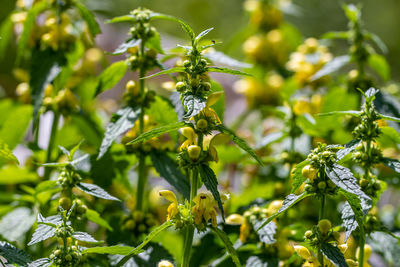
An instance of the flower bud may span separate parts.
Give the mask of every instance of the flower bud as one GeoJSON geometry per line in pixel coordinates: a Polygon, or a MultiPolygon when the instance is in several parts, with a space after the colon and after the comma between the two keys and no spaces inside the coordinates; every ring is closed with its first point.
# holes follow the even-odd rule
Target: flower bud
{"type": "Polygon", "coordinates": [[[179,92],[183,92],[185,90],[186,86],[184,82],[177,82],[175,88],[176,86],[177,91],[179,92]]]}
{"type": "Polygon", "coordinates": [[[68,197],[63,197],[59,199],[59,206],[60,206],[65,210],[69,210],[71,206],[71,199],[68,197]]]}
{"type": "Polygon", "coordinates": [[[326,187],[326,183],[323,181],[322,181],[318,183],[318,187],[320,190],[324,190],[326,187]]]}
{"type": "Polygon", "coordinates": [[[313,234],[314,233],[310,230],[307,230],[305,233],[304,237],[306,238],[304,239],[310,239],[313,234]]]}
{"type": "Polygon", "coordinates": [[[157,266],[158,267],[174,267],[174,265],[170,262],[166,260],[163,260],[159,262],[157,266]]]}
{"type": "Polygon", "coordinates": [[[126,83],[126,91],[130,93],[135,96],[139,95],[139,90],[140,90],[136,83],[132,80],[131,80],[126,83]]]}
{"type": "Polygon", "coordinates": [[[330,231],[331,227],[332,226],[330,221],[326,219],[323,219],[318,222],[318,226],[321,233],[324,235],[328,233],[330,231]]]}
{"type": "Polygon", "coordinates": [[[302,169],[302,173],[303,177],[307,178],[311,180],[314,180],[317,176],[318,171],[311,165],[307,165],[302,169]]]}
{"type": "Polygon", "coordinates": [[[199,119],[201,120],[198,120],[196,124],[197,128],[202,129],[203,129],[207,128],[208,124],[207,120],[203,119],[199,119]]]}
{"type": "Polygon", "coordinates": [[[199,146],[195,145],[192,145],[188,147],[188,153],[190,158],[194,161],[196,161],[199,157],[201,153],[201,148],[199,146]]]}
{"type": "Polygon", "coordinates": [[[232,225],[239,225],[243,224],[245,220],[244,217],[238,214],[233,214],[229,216],[226,219],[226,223],[232,225]]]}

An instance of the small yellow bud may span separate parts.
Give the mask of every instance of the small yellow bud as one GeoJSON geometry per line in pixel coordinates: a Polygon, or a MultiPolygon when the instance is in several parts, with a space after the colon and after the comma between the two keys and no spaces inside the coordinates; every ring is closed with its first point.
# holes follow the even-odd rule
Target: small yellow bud
{"type": "Polygon", "coordinates": [[[170,262],[166,260],[163,260],[159,262],[157,266],[158,267],[174,267],[174,265],[170,262]]]}
{"type": "Polygon", "coordinates": [[[130,93],[135,96],[139,95],[139,90],[140,90],[136,84],[133,80],[131,80],[126,83],[126,91],[130,93]]]}
{"type": "Polygon", "coordinates": [[[207,120],[203,119],[199,119],[201,120],[198,120],[196,124],[197,128],[202,129],[203,129],[207,128],[208,124],[207,120]]]}
{"type": "Polygon", "coordinates": [[[311,180],[314,180],[317,176],[318,171],[311,165],[307,165],[302,169],[302,173],[303,177],[307,178],[311,180]]]}
{"type": "Polygon", "coordinates": [[[326,219],[323,219],[318,222],[318,226],[320,231],[323,235],[327,234],[330,230],[332,226],[330,221],[326,219]]]}
{"type": "Polygon", "coordinates": [[[245,221],[244,217],[241,215],[237,214],[233,214],[229,216],[226,219],[226,223],[232,225],[240,225],[244,223],[245,221]]]}
{"type": "Polygon", "coordinates": [[[297,254],[304,259],[306,259],[306,260],[311,257],[311,254],[307,248],[303,246],[299,245],[298,246],[294,246],[294,248],[297,254]]]}
{"type": "Polygon", "coordinates": [[[192,145],[188,147],[188,153],[190,158],[194,161],[196,161],[199,157],[201,153],[201,148],[199,146],[195,145],[192,145]]]}

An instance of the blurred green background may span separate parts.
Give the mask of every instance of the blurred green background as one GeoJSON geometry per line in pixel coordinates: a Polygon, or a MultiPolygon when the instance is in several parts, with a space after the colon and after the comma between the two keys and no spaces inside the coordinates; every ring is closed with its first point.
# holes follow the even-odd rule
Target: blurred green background
{"type": "MultiPolygon", "coordinates": [[[[188,22],[196,32],[215,26],[215,29],[209,36],[224,43],[218,48],[237,58],[243,58],[240,48],[227,50],[232,39],[238,31],[247,25],[248,20],[243,9],[243,1],[239,0],[88,0],[84,3],[92,10],[96,12],[100,20],[105,20],[118,15],[126,14],[131,10],[140,6],[146,7],[158,12],[174,15],[188,22]]],[[[366,28],[381,37],[390,50],[386,56],[392,68],[392,80],[400,80],[400,26],[400,0],[390,0],[378,1],[374,0],[354,1],[319,0],[292,0],[301,12],[298,16],[287,15],[286,19],[297,27],[305,37],[313,36],[317,38],[327,31],[346,30],[347,22],[341,7],[342,3],[357,3],[363,5],[363,18],[366,28]]],[[[121,31],[113,32],[110,27],[103,24],[103,34],[98,37],[100,46],[109,51],[116,47],[120,43],[115,43],[115,34],[121,35],[117,41],[125,39],[124,28],[121,24],[121,31]]],[[[157,26],[161,32],[180,38],[185,38],[183,31],[174,23],[158,22],[157,26]]],[[[1,0],[0,21],[15,7],[15,0],[1,0]]],[[[12,66],[12,47],[9,56],[0,65],[0,79],[4,79],[12,66]]]]}

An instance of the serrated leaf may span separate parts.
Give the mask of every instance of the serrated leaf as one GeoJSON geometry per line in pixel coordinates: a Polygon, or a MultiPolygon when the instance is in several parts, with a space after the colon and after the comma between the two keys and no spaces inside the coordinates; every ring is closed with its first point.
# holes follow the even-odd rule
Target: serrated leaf
{"type": "Polygon", "coordinates": [[[329,243],[322,243],[320,248],[323,255],[336,266],[341,267],[348,267],[348,264],[347,264],[344,256],[338,248],[334,246],[329,243]]]}
{"type": "Polygon", "coordinates": [[[17,264],[20,266],[27,266],[30,261],[30,256],[25,252],[16,247],[9,243],[0,241],[0,256],[5,258],[6,259],[8,264],[17,264]]]}
{"type": "Polygon", "coordinates": [[[28,267],[50,267],[52,263],[52,261],[50,259],[46,258],[41,258],[39,259],[38,259],[28,264],[28,267]]]}
{"type": "Polygon", "coordinates": [[[135,255],[140,253],[143,252],[143,247],[147,245],[149,242],[163,231],[173,225],[173,222],[170,220],[157,227],[151,232],[147,235],[142,243],[132,250],[118,263],[116,267],[119,267],[124,265],[129,259],[135,255]]]}
{"type": "Polygon", "coordinates": [[[368,64],[384,81],[388,81],[390,78],[390,67],[386,59],[382,55],[376,54],[371,54],[368,58],[368,64]]]}
{"type": "Polygon", "coordinates": [[[383,159],[382,157],[382,163],[388,167],[399,173],[400,173],[400,161],[396,160],[397,159],[392,159],[384,157],[383,159]]]}
{"type": "Polygon", "coordinates": [[[379,117],[382,119],[391,121],[400,122],[400,118],[390,116],[379,114],[379,117]]]}
{"type": "Polygon", "coordinates": [[[38,114],[39,109],[42,103],[45,88],[49,84],[58,76],[66,62],[66,58],[64,52],[60,51],[54,51],[50,49],[42,50],[37,50],[33,50],[30,71],[30,87],[32,91],[33,107],[33,115],[34,129],[36,129],[36,122],[38,114]]]}
{"type": "Polygon", "coordinates": [[[369,198],[361,189],[356,179],[348,168],[345,167],[334,163],[332,167],[326,166],[325,171],[330,180],[340,188],[348,192],[356,195],[359,197],[364,197],[365,199],[369,199],[369,198]]]}
{"type": "Polygon", "coordinates": [[[225,54],[219,51],[213,49],[211,50],[206,52],[202,55],[214,63],[219,64],[220,64],[231,67],[244,68],[251,68],[252,66],[251,64],[245,63],[232,58],[225,54]]]}
{"type": "Polygon", "coordinates": [[[116,246],[104,247],[96,247],[85,249],[82,252],[82,254],[87,254],[92,253],[101,254],[120,255],[128,255],[134,248],[135,247],[117,245],[116,246]]]}
{"type": "Polygon", "coordinates": [[[361,142],[361,140],[356,140],[356,139],[351,141],[346,144],[345,144],[344,148],[339,150],[337,153],[337,159],[339,160],[343,159],[346,155],[352,152],[361,142]]]}
{"type": "Polygon", "coordinates": [[[94,238],[89,234],[85,232],[80,232],[78,231],[73,233],[72,237],[77,240],[89,243],[101,243],[104,241],[99,241],[94,238]]]}
{"type": "Polygon", "coordinates": [[[172,92],[169,98],[173,105],[179,121],[183,120],[183,116],[185,112],[182,102],[180,98],[180,94],[178,92],[174,91],[175,92],[172,92]]]}
{"type": "Polygon", "coordinates": [[[279,265],[278,259],[269,257],[269,256],[261,254],[262,255],[254,255],[249,257],[246,262],[245,266],[248,267],[278,267],[279,265]]]}
{"type": "Polygon", "coordinates": [[[308,193],[304,192],[299,195],[291,194],[287,196],[284,200],[282,204],[282,207],[278,210],[279,211],[263,221],[261,225],[255,230],[258,231],[273,220],[279,217],[280,216],[288,209],[303,199],[311,195],[312,194],[306,194],[308,193]]]}
{"type": "Polygon", "coordinates": [[[223,206],[222,203],[218,189],[218,181],[216,176],[214,172],[208,165],[204,164],[199,164],[198,169],[201,179],[205,186],[212,194],[215,200],[217,201],[219,209],[220,209],[223,220],[225,221],[224,212],[223,206]]]}
{"type": "Polygon", "coordinates": [[[233,246],[233,245],[229,238],[225,232],[216,227],[210,227],[210,228],[221,240],[224,244],[235,265],[237,266],[241,266],[241,265],[238,254],[237,253],[233,246]]]}
{"type": "Polygon", "coordinates": [[[212,72],[225,73],[235,75],[252,76],[252,75],[238,70],[228,69],[230,68],[216,67],[207,67],[206,70],[208,72],[212,72]]]}
{"type": "Polygon", "coordinates": [[[108,229],[109,231],[113,231],[113,229],[106,220],[103,219],[97,211],[91,209],[87,209],[86,214],[87,219],[99,225],[108,229]]]}
{"type": "Polygon", "coordinates": [[[336,57],[327,63],[316,73],[312,76],[310,80],[313,81],[314,81],[321,78],[322,77],[333,73],[337,71],[344,66],[350,62],[350,57],[347,55],[343,55],[345,56],[340,56],[336,57]]]}
{"type": "Polygon", "coordinates": [[[186,111],[183,117],[185,120],[189,120],[190,118],[195,116],[197,115],[205,108],[206,104],[206,99],[202,97],[190,94],[186,94],[188,95],[184,95],[182,101],[186,111]]]}
{"type": "Polygon", "coordinates": [[[97,36],[96,35],[101,33],[101,31],[100,27],[95,18],[92,12],[90,11],[83,5],[80,2],[76,1],[75,0],[74,4],[76,8],[77,8],[81,16],[86,23],[90,32],[92,36],[93,37],[97,36]]]}
{"type": "Polygon", "coordinates": [[[165,70],[163,70],[159,72],[142,78],[142,79],[146,79],[154,77],[161,75],[169,74],[174,73],[178,73],[185,72],[185,68],[183,67],[173,67],[173,68],[165,70]]]}
{"type": "Polygon", "coordinates": [[[120,200],[112,196],[105,191],[105,190],[98,186],[94,184],[84,183],[81,183],[77,184],[77,187],[84,192],[102,199],[111,200],[120,201],[120,200]]]}
{"type": "Polygon", "coordinates": [[[353,116],[360,117],[361,113],[360,111],[349,110],[347,111],[336,111],[324,113],[320,113],[316,115],[320,116],[324,116],[341,115],[349,115],[353,116]]]}
{"type": "Polygon", "coordinates": [[[128,39],[128,40],[118,46],[112,54],[113,55],[120,55],[124,53],[130,48],[140,45],[141,41],[140,39],[128,39]]]}
{"type": "Polygon", "coordinates": [[[10,241],[17,241],[25,235],[31,228],[35,221],[35,217],[30,209],[25,207],[19,207],[3,216],[0,222],[0,234],[6,239],[10,241]]]}
{"type": "Polygon", "coordinates": [[[151,139],[152,138],[157,137],[166,133],[170,132],[175,131],[185,126],[187,124],[186,123],[182,121],[174,124],[171,124],[159,127],[149,131],[140,135],[136,138],[127,144],[135,144],[140,142],[144,142],[151,139]]]}
{"type": "Polygon", "coordinates": [[[95,96],[105,91],[113,88],[125,75],[128,69],[128,64],[124,61],[119,61],[112,64],[103,71],[98,78],[98,81],[95,92],[95,96]]]}
{"type": "Polygon", "coordinates": [[[141,109],[139,107],[135,109],[129,106],[128,106],[121,109],[114,113],[111,119],[106,128],[106,132],[105,132],[97,159],[99,159],[105,154],[112,143],[115,139],[124,133],[128,130],[132,128],[139,117],[141,109]]]}
{"type": "Polygon", "coordinates": [[[170,184],[176,188],[180,193],[184,195],[186,199],[190,199],[190,186],[188,182],[186,177],[179,171],[177,163],[168,156],[165,152],[159,151],[152,151],[150,154],[151,160],[152,158],[153,165],[156,170],[160,175],[162,177],[170,184]]]}
{"type": "Polygon", "coordinates": [[[237,136],[236,135],[233,131],[229,129],[222,124],[220,124],[216,126],[217,130],[227,135],[231,138],[233,142],[250,155],[262,166],[264,165],[264,164],[261,159],[260,159],[252,148],[248,145],[246,141],[237,136]]]}
{"type": "Polygon", "coordinates": [[[60,215],[56,215],[45,218],[39,214],[38,217],[38,223],[43,223],[38,225],[35,231],[32,236],[31,240],[28,244],[28,246],[30,246],[37,243],[48,239],[54,236],[56,228],[55,227],[50,225],[51,224],[56,226],[62,223],[62,219],[60,215]]]}
{"type": "Polygon", "coordinates": [[[35,24],[35,21],[39,14],[44,11],[47,7],[47,3],[48,2],[44,1],[42,2],[38,2],[34,4],[32,8],[31,7],[27,13],[25,21],[24,20],[23,30],[20,37],[18,42],[17,53],[17,58],[16,60],[17,66],[21,60],[30,39],[32,30],[35,24]]]}
{"type": "Polygon", "coordinates": [[[345,241],[346,243],[351,234],[358,226],[358,224],[354,213],[349,203],[349,202],[346,201],[346,202],[343,206],[341,213],[342,213],[341,218],[343,221],[343,225],[345,228],[345,241]]]}
{"type": "Polygon", "coordinates": [[[261,228],[260,228],[263,222],[260,220],[256,220],[253,224],[255,229],[260,229],[257,233],[259,237],[260,241],[266,244],[273,244],[277,241],[276,240],[274,237],[274,236],[276,233],[277,227],[276,223],[272,221],[267,224],[261,228]]]}
{"type": "Polygon", "coordinates": [[[293,193],[303,184],[306,179],[302,174],[302,169],[311,162],[307,161],[309,160],[304,160],[296,165],[292,171],[292,188],[291,193],[293,193]]]}
{"type": "Polygon", "coordinates": [[[206,35],[215,28],[212,28],[214,27],[207,29],[203,31],[195,37],[194,41],[197,43],[200,39],[206,35]]]}

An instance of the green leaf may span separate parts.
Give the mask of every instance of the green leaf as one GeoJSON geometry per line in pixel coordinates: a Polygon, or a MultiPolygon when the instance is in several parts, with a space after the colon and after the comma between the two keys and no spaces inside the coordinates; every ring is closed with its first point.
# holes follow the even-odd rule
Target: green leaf
{"type": "Polygon", "coordinates": [[[400,134],[393,128],[389,126],[380,127],[380,129],[382,134],[381,134],[378,139],[380,143],[385,142],[385,138],[387,140],[389,140],[396,144],[400,144],[400,134]]]}
{"type": "Polygon", "coordinates": [[[182,121],[174,124],[171,124],[159,127],[149,131],[140,135],[136,138],[127,144],[135,144],[140,142],[144,142],[152,138],[157,137],[166,133],[170,132],[175,131],[183,127],[185,127],[186,123],[182,121]]]}
{"type": "Polygon", "coordinates": [[[320,248],[323,255],[336,266],[341,267],[348,267],[348,264],[347,264],[344,256],[338,248],[334,246],[329,243],[322,243],[320,248]]]}
{"type": "Polygon", "coordinates": [[[214,172],[208,165],[204,164],[199,164],[198,169],[201,179],[205,186],[212,194],[215,200],[217,201],[219,209],[220,209],[223,220],[225,221],[224,212],[223,206],[222,203],[218,189],[218,181],[216,176],[214,172]]]}
{"type": "Polygon", "coordinates": [[[321,78],[322,77],[333,73],[337,71],[344,66],[350,62],[350,57],[347,55],[343,55],[345,56],[340,56],[336,57],[332,60],[327,63],[316,73],[312,76],[310,80],[313,81],[314,81],[321,78]]]}
{"type": "Polygon", "coordinates": [[[333,31],[325,33],[321,36],[321,39],[345,39],[349,38],[349,32],[339,31],[333,31]]]}
{"type": "Polygon", "coordinates": [[[332,167],[327,166],[325,167],[325,171],[330,180],[340,188],[348,192],[356,195],[360,198],[362,197],[366,199],[370,199],[361,189],[356,179],[348,168],[342,166],[334,163],[332,167]]]}
{"type": "Polygon", "coordinates": [[[208,72],[212,72],[225,73],[229,74],[236,75],[253,76],[252,75],[238,70],[228,69],[230,68],[216,67],[207,67],[206,70],[208,72]]]}
{"type": "Polygon", "coordinates": [[[390,116],[379,114],[379,117],[382,119],[391,121],[400,122],[400,118],[390,116]]]}
{"type": "Polygon", "coordinates": [[[17,184],[21,183],[34,182],[38,180],[38,175],[35,173],[23,168],[20,168],[14,165],[8,165],[0,170],[0,185],[8,185],[17,184]]]}
{"type": "Polygon", "coordinates": [[[36,129],[37,118],[39,109],[42,103],[45,88],[49,84],[58,76],[61,71],[63,66],[67,63],[65,55],[63,51],[54,51],[51,49],[44,50],[34,50],[32,54],[32,63],[30,69],[30,85],[32,92],[32,97],[34,106],[33,109],[33,117],[34,129],[36,129]]]}
{"type": "Polygon", "coordinates": [[[256,149],[260,149],[265,147],[276,142],[278,142],[287,137],[288,136],[287,133],[281,132],[274,132],[267,135],[261,138],[256,145],[256,149]]]}
{"type": "Polygon", "coordinates": [[[307,165],[311,163],[307,160],[304,160],[296,165],[292,171],[292,188],[291,193],[293,193],[303,184],[306,179],[304,178],[302,174],[302,169],[307,165]]]}
{"type": "Polygon", "coordinates": [[[112,20],[107,20],[106,23],[108,24],[122,22],[136,22],[136,20],[133,15],[123,15],[125,16],[121,16],[110,19],[112,20]]]}
{"type": "Polygon", "coordinates": [[[101,226],[106,228],[110,231],[113,231],[112,227],[111,227],[107,221],[102,218],[101,218],[100,214],[96,211],[91,209],[87,209],[86,214],[87,219],[101,226]]]}
{"type": "Polygon", "coordinates": [[[216,227],[210,227],[210,228],[221,240],[224,244],[228,252],[236,266],[242,266],[241,264],[237,253],[233,246],[233,245],[229,238],[224,231],[223,231],[216,227]]]}
{"type": "MultiPolygon", "coordinates": [[[[126,262],[124,266],[138,266],[142,267],[149,266],[157,266],[162,260],[166,260],[170,262],[174,262],[174,260],[170,253],[164,247],[157,243],[151,242],[145,247],[142,253],[131,258],[126,262]]],[[[123,257],[123,255],[109,255],[109,261],[111,264],[111,266],[115,266],[123,257]]]]}
{"type": "Polygon", "coordinates": [[[23,30],[18,42],[16,64],[18,65],[20,62],[25,51],[29,41],[31,37],[31,33],[33,28],[35,24],[35,21],[39,14],[44,11],[47,7],[47,3],[46,1],[42,1],[34,4],[31,9],[27,12],[26,18],[23,26],[23,30]]]}
{"type": "Polygon", "coordinates": [[[127,255],[135,248],[131,247],[118,245],[117,246],[105,247],[99,247],[89,248],[82,250],[82,254],[87,254],[92,253],[101,254],[120,255],[127,255]]]}
{"type": "Polygon", "coordinates": [[[194,40],[196,44],[197,43],[201,40],[202,36],[203,37],[208,34],[208,33],[214,29],[213,27],[208,29],[207,29],[203,31],[198,35],[196,36],[194,40]]]}
{"type": "Polygon", "coordinates": [[[371,54],[368,58],[368,64],[373,70],[377,72],[380,77],[385,81],[388,81],[390,78],[390,67],[386,59],[382,55],[376,54],[371,54]]]}
{"type": "Polygon", "coordinates": [[[185,68],[183,67],[173,67],[173,68],[165,70],[163,70],[159,72],[142,78],[142,79],[146,79],[154,77],[161,75],[175,73],[180,73],[185,72],[185,68]]]}
{"type": "Polygon", "coordinates": [[[98,78],[98,82],[96,87],[95,96],[105,91],[113,88],[124,76],[128,69],[128,64],[124,61],[119,61],[112,64],[102,72],[98,78]]]}
{"type": "Polygon", "coordinates": [[[176,188],[180,193],[184,195],[187,200],[190,196],[190,186],[187,179],[179,170],[176,162],[169,157],[165,152],[159,151],[152,151],[150,154],[151,160],[152,158],[153,165],[156,170],[160,175],[162,177],[170,184],[176,188]]]}
{"type": "Polygon", "coordinates": [[[128,130],[132,128],[139,117],[141,108],[134,108],[128,106],[119,110],[113,114],[106,128],[106,132],[105,132],[97,159],[99,159],[105,154],[112,143],[115,139],[124,133],[128,130]]]}
{"type": "Polygon", "coordinates": [[[388,167],[399,173],[400,173],[400,161],[396,160],[397,159],[392,159],[384,157],[382,159],[382,163],[388,167]]]}
{"type": "Polygon", "coordinates": [[[337,159],[339,160],[343,159],[346,155],[353,151],[361,142],[361,140],[356,140],[356,139],[351,141],[346,144],[345,145],[343,149],[340,149],[337,153],[337,159]]]}
{"type": "Polygon", "coordinates": [[[360,9],[355,5],[353,4],[347,4],[349,5],[344,4],[343,7],[346,16],[349,20],[353,22],[357,22],[360,19],[361,13],[360,9]]]}
{"type": "Polygon", "coordinates": [[[10,241],[17,241],[25,235],[31,228],[35,221],[35,217],[30,209],[25,207],[18,207],[4,216],[0,222],[0,234],[6,239],[10,241]]]}
{"type": "Polygon", "coordinates": [[[17,164],[19,164],[19,162],[17,158],[13,155],[11,150],[9,148],[7,144],[5,143],[0,139],[0,159],[3,159],[7,161],[11,161],[17,164]]]}
{"type": "Polygon", "coordinates": [[[130,48],[140,45],[141,41],[140,39],[128,39],[128,40],[121,44],[116,49],[112,54],[113,55],[120,55],[124,53],[130,48]]]}
{"type": "Polygon", "coordinates": [[[220,124],[216,126],[217,130],[221,132],[222,133],[227,134],[231,138],[233,142],[250,155],[262,166],[264,165],[260,158],[259,158],[255,152],[246,142],[246,141],[237,136],[236,135],[233,131],[229,129],[222,124],[220,124]]]}
{"type": "Polygon", "coordinates": [[[47,258],[41,258],[39,259],[38,259],[30,263],[29,263],[28,267],[50,267],[52,264],[54,262],[47,258]]]}
{"type": "MultiPolygon", "coordinates": [[[[212,109],[216,112],[221,121],[223,121],[224,117],[225,107],[225,94],[222,94],[221,96],[216,103],[212,105],[212,109]]],[[[224,91],[223,87],[219,83],[214,80],[212,80],[210,81],[211,85],[211,92],[222,92],[224,91]]]]}
{"type": "Polygon", "coordinates": [[[30,246],[37,243],[48,239],[54,236],[55,234],[56,227],[53,227],[62,223],[62,219],[60,215],[56,215],[45,218],[40,214],[38,216],[38,223],[39,223],[35,231],[32,236],[31,240],[28,244],[28,246],[30,246]]]}
{"type": "Polygon", "coordinates": [[[211,61],[216,64],[219,64],[231,67],[244,68],[251,68],[252,66],[251,64],[245,63],[232,58],[225,54],[219,51],[213,50],[209,50],[202,55],[211,61]]]}
{"type": "Polygon", "coordinates": [[[2,62],[5,57],[7,49],[10,44],[10,40],[12,36],[13,32],[13,23],[11,19],[11,15],[4,19],[0,25],[0,34],[1,38],[0,45],[0,59],[2,62]]]}
{"type": "Polygon", "coordinates": [[[3,142],[7,144],[10,150],[13,150],[17,145],[21,143],[26,134],[26,132],[32,117],[32,107],[29,105],[14,105],[8,109],[6,113],[6,117],[3,122],[1,126],[0,133],[0,138],[3,142]]]}
{"type": "Polygon", "coordinates": [[[47,180],[49,181],[44,181],[38,184],[35,189],[35,195],[36,195],[43,192],[55,189],[58,185],[57,181],[53,180],[47,180]]]}
{"type": "Polygon", "coordinates": [[[156,50],[158,53],[163,54],[164,54],[164,52],[161,45],[161,38],[158,32],[155,32],[154,36],[147,40],[145,44],[147,48],[156,50]]]}
{"type": "Polygon", "coordinates": [[[385,54],[388,52],[388,48],[387,47],[380,37],[377,35],[371,32],[367,33],[367,36],[370,37],[373,42],[378,46],[381,51],[385,54]]]}
{"type": "Polygon", "coordinates": [[[91,11],[90,11],[83,5],[80,2],[76,1],[74,3],[75,6],[78,10],[81,16],[85,21],[92,36],[93,37],[97,36],[96,35],[101,33],[101,30],[99,25],[95,19],[95,17],[91,11]]]}
{"type": "Polygon", "coordinates": [[[105,191],[105,190],[98,186],[94,184],[84,183],[81,183],[77,184],[77,187],[84,192],[102,199],[111,200],[120,201],[120,200],[112,196],[105,191]]]}
{"type": "Polygon", "coordinates": [[[85,232],[80,232],[78,231],[73,233],[72,237],[77,240],[89,243],[101,243],[104,241],[99,241],[94,238],[89,234],[85,232]]]}
{"type": "Polygon", "coordinates": [[[152,232],[147,235],[142,243],[138,246],[132,250],[120,261],[116,267],[120,267],[124,265],[131,257],[142,252],[143,247],[146,245],[154,238],[163,231],[165,230],[174,224],[171,220],[170,220],[155,228],[152,232]]]}
{"type": "Polygon", "coordinates": [[[260,228],[262,226],[263,222],[264,221],[258,220],[256,220],[253,224],[255,229],[260,229],[257,233],[259,237],[260,241],[266,244],[273,244],[277,241],[276,240],[274,237],[274,236],[276,233],[277,227],[276,223],[272,221],[265,225],[264,227],[260,228]]]}
{"type": "Polygon", "coordinates": [[[353,116],[360,117],[361,112],[359,111],[350,110],[346,111],[336,111],[324,113],[319,113],[318,116],[323,116],[340,115],[349,115],[353,116]]]}
{"type": "Polygon", "coordinates": [[[276,258],[269,257],[269,256],[264,254],[261,254],[257,255],[253,255],[248,258],[246,262],[246,267],[278,267],[279,265],[278,259],[276,258]]]}
{"type": "Polygon", "coordinates": [[[30,261],[31,263],[30,257],[27,253],[14,246],[13,245],[6,242],[0,241],[0,256],[4,257],[7,261],[8,264],[17,264],[20,266],[27,266],[30,261]]]}
{"type": "Polygon", "coordinates": [[[198,96],[190,94],[185,94],[187,95],[184,95],[182,100],[186,111],[183,117],[186,120],[190,120],[190,118],[195,116],[197,115],[205,108],[206,104],[206,99],[200,96],[198,96]]]}
{"type": "Polygon", "coordinates": [[[278,212],[273,215],[262,222],[261,226],[259,226],[256,230],[256,231],[260,231],[262,228],[273,220],[279,217],[280,216],[288,209],[303,199],[311,195],[312,194],[306,194],[308,193],[304,192],[299,195],[291,194],[287,196],[284,200],[282,204],[282,206],[278,211],[278,212]]]}

